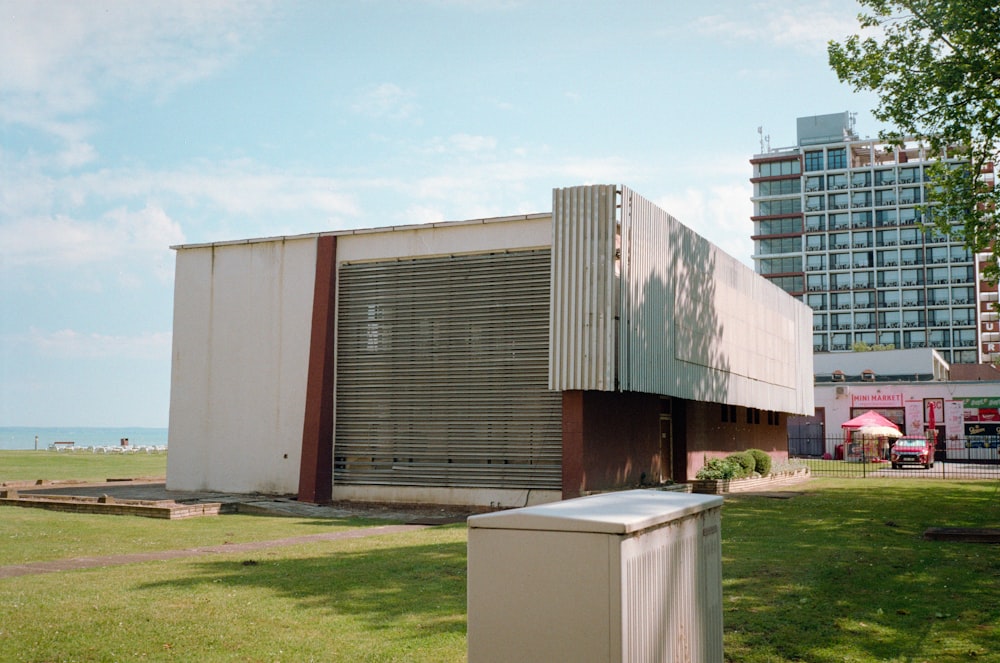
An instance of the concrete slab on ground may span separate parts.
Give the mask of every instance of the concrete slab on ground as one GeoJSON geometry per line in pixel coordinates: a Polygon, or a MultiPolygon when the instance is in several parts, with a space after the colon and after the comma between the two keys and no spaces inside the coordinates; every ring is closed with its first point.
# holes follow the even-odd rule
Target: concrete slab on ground
{"type": "Polygon", "coordinates": [[[449,505],[385,504],[350,502],[337,502],[319,505],[299,501],[290,496],[280,495],[226,493],[211,491],[180,491],[168,490],[163,479],[138,479],[88,483],[69,482],[5,484],[4,488],[16,490],[19,495],[60,495],[97,498],[107,496],[118,502],[130,500],[151,502],[171,500],[180,504],[200,504],[217,503],[223,505],[224,511],[259,515],[322,518],[362,518],[381,519],[414,524],[442,524],[464,521],[468,516],[483,511],[475,508],[449,505]]]}

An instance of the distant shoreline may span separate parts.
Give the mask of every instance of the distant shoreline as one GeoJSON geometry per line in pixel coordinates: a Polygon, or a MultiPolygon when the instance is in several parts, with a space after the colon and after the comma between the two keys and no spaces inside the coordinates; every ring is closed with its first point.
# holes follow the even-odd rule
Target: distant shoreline
{"type": "Polygon", "coordinates": [[[76,446],[119,446],[122,439],[128,439],[129,445],[140,446],[160,446],[167,445],[168,435],[168,428],[122,426],[118,427],[95,427],[75,426],[53,427],[0,426],[0,449],[9,450],[31,450],[36,448],[35,439],[37,435],[37,449],[42,450],[57,442],[74,442],[76,446]]]}

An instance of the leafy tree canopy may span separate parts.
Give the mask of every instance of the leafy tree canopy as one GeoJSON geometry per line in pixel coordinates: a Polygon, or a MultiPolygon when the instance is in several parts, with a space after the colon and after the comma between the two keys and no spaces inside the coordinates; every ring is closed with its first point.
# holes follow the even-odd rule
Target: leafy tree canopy
{"type": "MultiPolygon", "coordinates": [[[[963,166],[955,167],[939,161],[931,167],[928,201],[937,225],[946,232],[951,224],[962,224],[965,244],[977,252],[987,249],[1000,239],[1000,224],[993,213],[1000,201],[1000,191],[982,174],[1000,162],[1000,4],[993,0],[858,0],[864,10],[858,17],[861,28],[871,36],[854,35],[839,43],[828,43],[829,62],[841,81],[851,84],[855,90],[871,90],[880,95],[880,106],[872,110],[874,117],[895,129],[881,134],[883,139],[900,145],[907,136],[926,142],[934,153],[963,158],[963,166]]],[[[995,255],[987,269],[988,278],[997,282],[1000,271],[995,255]]]]}
{"type": "Polygon", "coordinates": [[[895,350],[895,344],[877,344],[871,345],[863,341],[859,341],[852,344],[852,351],[857,352],[882,351],[891,350],[895,350]]]}

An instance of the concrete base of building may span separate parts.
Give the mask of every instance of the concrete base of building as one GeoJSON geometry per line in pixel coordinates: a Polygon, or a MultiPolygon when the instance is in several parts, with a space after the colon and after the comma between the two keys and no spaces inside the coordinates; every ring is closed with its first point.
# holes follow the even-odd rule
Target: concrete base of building
{"type": "Polygon", "coordinates": [[[333,488],[333,500],[397,503],[457,505],[499,508],[512,508],[528,506],[562,500],[562,493],[558,490],[544,490],[481,488],[448,488],[401,486],[335,486],[333,488]]]}

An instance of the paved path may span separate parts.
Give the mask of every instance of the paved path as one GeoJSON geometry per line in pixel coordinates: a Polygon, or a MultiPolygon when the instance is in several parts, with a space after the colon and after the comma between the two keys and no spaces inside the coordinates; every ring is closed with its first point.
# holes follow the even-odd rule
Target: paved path
{"type": "Polygon", "coordinates": [[[153,561],[159,561],[216,554],[262,550],[270,548],[314,542],[343,540],[398,533],[422,529],[429,525],[409,524],[370,527],[272,540],[221,545],[178,550],[157,551],[94,557],[79,557],[57,560],[33,562],[18,565],[0,566],[0,578],[91,568],[99,568],[153,561]]]}

